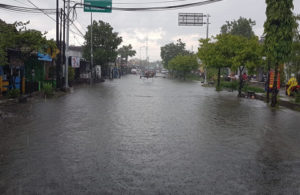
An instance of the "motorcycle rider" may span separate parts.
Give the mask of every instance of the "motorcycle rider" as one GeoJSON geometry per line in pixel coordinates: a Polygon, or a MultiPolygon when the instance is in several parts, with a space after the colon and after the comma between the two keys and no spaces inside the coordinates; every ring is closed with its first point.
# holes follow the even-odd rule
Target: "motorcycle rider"
{"type": "Polygon", "coordinates": [[[288,96],[290,96],[292,91],[292,88],[298,85],[298,83],[295,77],[295,74],[291,74],[291,77],[287,84],[288,86],[287,92],[288,96]]]}

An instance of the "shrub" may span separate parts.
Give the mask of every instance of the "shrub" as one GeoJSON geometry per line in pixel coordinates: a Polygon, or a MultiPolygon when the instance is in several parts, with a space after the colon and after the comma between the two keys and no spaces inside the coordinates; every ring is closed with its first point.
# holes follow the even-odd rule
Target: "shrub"
{"type": "Polygon", "coordinates": [[[69,82],[70,82],[74,81],[75,77],[75,72],[74,68],[70,67],[68,67],[68,78],[69,82]]]}
{"type": "Polygon", "coordinates": [[[18,89],[12,89],[8,91],[8,97],[11,98],[16,98],[20,96],[20,90],[18,89]]]}
{"type": "Polygon", "coordinates": [[[263,93],[266,91],[264,89],[257,87],[246,85],[245,85],[242,90],[242,91],[247,92],[248,91],[252,91],[256,93],[263,93]]]}
{"type": "Polygon", "coordinates": [[[237,81],[231,81],[227,82],[225,81],[220,83],[220,87],[229,89],[233,90],[237,90],[239,86],[239,82],[237,81]]]}
{"type": "Polygon", "coordinates": [[[52,85],[49,83],[45,83],[43,86],[43,92],[45,96],[50,96],[54,94],[54,91],[52,85]]]}

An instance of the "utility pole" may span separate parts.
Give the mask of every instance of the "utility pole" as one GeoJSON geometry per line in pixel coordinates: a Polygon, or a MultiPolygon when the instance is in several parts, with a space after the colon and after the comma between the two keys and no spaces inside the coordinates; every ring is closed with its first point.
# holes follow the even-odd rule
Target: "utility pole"
{"type": "Polygon", "coordinates": [[[65,73],[65,87],[67,90],[69,86],[68,85],[68,73],[69,57],[69,29],[70,21],[69,23],[70,19],[70,0],[68,0],[67,7],[67,21],[66,38],[66,56],[65,73]]]}
{"type": "MultiPolygon", "coordinates": [[[[60,46],[59,50],[60,48],[60,53],[59,58],[60,56],[60,63],[61,61],[60,65],[61,65],[64,64],[64,49],[63,51],[64,46],[63,48],[64,43],[62,35],[63,31],[63,19],[64,9],[62,8],[61,7],[60,22],[61,20],[60,25],[60,46]]],[[[60,80],[62,80],[61,77],[61,66],[60,66],[59,75],[60,80]]],[[[60,89],[62,84],[60,81],[60,89]]]]}
{"type": "MultiPolygon", "coordinates": [[[[209,37],[209,19],[210,15],[208,14],[206,15],[207,19],[207,23],[205,24],[207,24],[206,39],[210,38],[209,37]]],[[[205,77],[204,84],[207,84],[207,69],[205,66],[205,77]]]]}
{"type": "Polygon", "coordinates": [[[148,54],[148,37],[147,35],[146,42],[146,60],[148,71],[149,69],[149,64],[148,59],[149,61],[148,54]]]}
{"type": "MultiPolygon", "coordinates": [[[[59,0],[56,0],[56,45],[58,49],[60,49],[59,32],[59,20],[60,22],[59,15],[59,0]]],[[[60,59],[61,54],[60,53],[56,60],[56,88],[60,88],[61,87],[60,84],[60,71],[61,61],[61,57],[60,59]]]]}
{"type": "Polygon", "coordinates": [[[65,12],[66,8],[66,4],[65,6],[66,1],[64,0],[63,16],[63,47],[62,45],[63,49],[62,48],[63,52],[63,59],[62,57],[63,61],[62,59],[63,64],[66,64],[66,57],[65,59],[66,51],[66,44],[65,46],[66,40],[65,42],[66,38],[65,30],[66,26],[66,10],[65,12]]]}
{"type": "Polygon", "coordinates": [[[91,13],[91,56],[90,69],[91,73],[90,78],[90,85],[92,85],[93,79],[93,24],[92,11],[91,13]]]}
{"type": "MultiPolygon", "coordinates": [[[[207,24],[206,35],[206,39],[210,38],[209,37],[209,19],[210,15],[208,13],[207,15],[203,15],[203,13],[179,13],[178,18],[178,22],[179,26],[202,26],[204,25],[202,24],[207,24]],[[204,21],[203,23],[203,18],[206,17],[207,19],[206,23],[204,21]]],[[[204,84],[207,84],[207,69],[208,68],[204,67],[204,84]]]]}

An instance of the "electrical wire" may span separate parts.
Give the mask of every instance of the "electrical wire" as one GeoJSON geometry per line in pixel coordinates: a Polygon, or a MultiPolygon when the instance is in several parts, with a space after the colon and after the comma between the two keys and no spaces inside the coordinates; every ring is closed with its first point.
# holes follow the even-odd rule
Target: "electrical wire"
{"type": "Polygon", "coordinates": [[[14,1],[19,3],[20,4],[28,6],[27,4],[18,0],[14,0],[14,1]]]}
{"type": "Polygon", "coordinates": [[[9,5],[5,4],[0,4],[0,8],[13,11],[19,12],[36,13],[40,13],[55,14],[56,12],[56,10],[54,9],[41,9],[25,7],[9,5]]]}
{"type": "Polygon", "coordinates": [[[178,2],[189,1],[187,0],[171,0],[167,1],[161,1],[145,2],[112,2],[113,4],[120,5],[118,4],[122,5],[120,4],[127,5],[125,4],[129,5],[142,4],[162,4],[171,3],[178,2]]]}
{"type": "Polygon", "coordinates": [[[107,9],[115,10],[120,11],[130,11],[128,12],[137,11],[161,11],[175,9],[179,9],[193,7],[209,4],[219,2],[223,0],[205,0],[205,1],[190,3],[183,4],[177,5],[165,6],[147,7],[138,7],[134,8],[130,7],[126,8],[118,7],[113,7],[109,8],[101,6],[94,6],[82,3],[77,3],[72,7],[75,9],[77,5],[92,7],[96,8],[107,9]]]}

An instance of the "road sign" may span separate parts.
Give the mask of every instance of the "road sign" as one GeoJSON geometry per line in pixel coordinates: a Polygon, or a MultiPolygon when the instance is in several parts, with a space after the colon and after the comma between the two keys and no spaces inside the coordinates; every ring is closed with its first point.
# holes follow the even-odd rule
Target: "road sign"
{"type": "Polygon", "coordinates": [[[84,0],[84,12],[100,12],[111,13],[112,11],[112,0],[84,0]],[[95,6],[96,7],[91,7],[91,6],[95,6]]]}
{"type": "Polygon", "coordinates": [[[203,21],[203,13],[179,13],[178,22],[179,26],[202,26],[204,24],[203,21]]]}

